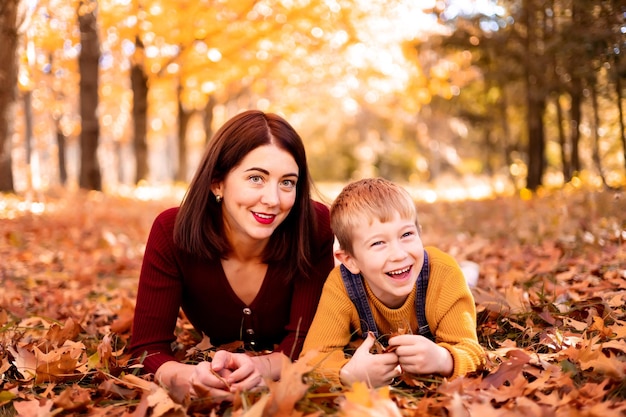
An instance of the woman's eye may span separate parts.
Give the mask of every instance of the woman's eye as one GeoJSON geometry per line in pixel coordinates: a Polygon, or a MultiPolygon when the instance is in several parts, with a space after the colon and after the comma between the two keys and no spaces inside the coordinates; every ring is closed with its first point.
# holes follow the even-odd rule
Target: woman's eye
{"type": "Polygon", "coordinates": [[[283,187],[291,189],[296,187],[296,181],[289,179],[287,180],[283,180],[281,184],[283,187]]]}
{"type": "Polygon", "coordinates": [[[263,180],[261,176],[257,175],[254,175],[249,177],[249,181],[250,181],[254,183],[261,183],[263,180]]]}

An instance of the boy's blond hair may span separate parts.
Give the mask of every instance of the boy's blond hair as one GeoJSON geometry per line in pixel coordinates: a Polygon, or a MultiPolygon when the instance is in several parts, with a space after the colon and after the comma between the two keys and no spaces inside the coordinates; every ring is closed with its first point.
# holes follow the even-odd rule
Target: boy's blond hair
{"type": "Polygon", "coordinates": [[[420,227],[415,202],[407,191],[399,185],[382,178],[366,178],[351,183],[344,187],[333,203],[330,209],[330,219],[331,227],[341,248],[348,253],[353,255],[353,231],[358,227],[363,227],[363,224],[372,224],[374,220],[385,222],[389,221],[398,213],[402,219],[413,219],[419,231],[420,227]]]}

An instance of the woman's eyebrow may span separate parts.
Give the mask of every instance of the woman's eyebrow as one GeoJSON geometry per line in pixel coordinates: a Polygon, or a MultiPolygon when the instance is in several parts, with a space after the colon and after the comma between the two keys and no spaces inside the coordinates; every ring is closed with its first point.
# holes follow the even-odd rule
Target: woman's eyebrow
{"type": "MultiPolygon", "coordinates": [[[[267,170],[263,168],[256,167],[252,167],[250,168],[245,170],[244,172],[254,171],[258,171],[265,174],[266,175],[270,175],[270,172],[267,170]]],[[[281,177],[289,177],[293,176],[299,178],[298,173],[288,173],[286,174],[285,174],[281,177]]]]}
{"type": "Polygon", "coordinates": [[[259,171],[267,175],[271,174],[270,173],[268,170],[261,168],[256,167],[252,167],[250,168],[245,170],[244,172],[255,171],[259,171]]]}

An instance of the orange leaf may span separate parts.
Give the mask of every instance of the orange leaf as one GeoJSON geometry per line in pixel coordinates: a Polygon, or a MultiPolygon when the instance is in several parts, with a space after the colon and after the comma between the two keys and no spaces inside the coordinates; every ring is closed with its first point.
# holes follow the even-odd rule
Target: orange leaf
{"type": "Polygon", "coordinates": [[[313,367],[307,364],[310,359],[315,356],[316,352],[310,351],[296,362],[292,362],[286,355],[282,355],[282,364],[281,377],[279,381],[267,381],[270,397],[264,409],[264,415],[276,417],[299,416],[303,414],[295,410],[295,405],[307,392],[309,386],[303,382],[303,375],[311,371],[313,367]]]}
{"type": "Polygon", "coordinates": [[[20,417],[51,417],[56,414],[50,411],[53,405],[53,401],[46,399],[41,400],[15,401],[12,403],[17,412],[20,417]]]}
{"type": "Polygon", "coordinates": [[[67,412],[76,412],[85,410],[91,401],[90,390],[74,385],[66,389],[54,400],[54,405],[59,408],[67,412]]]}
{"type": "Polygon", "coordinates": [[[486,388],[490,386],[499,387],[507,381],[512,382],[516,379],[517,375],[521,372],[525,364],[529,363],[531,359],[529,355],[521,350],[512,350],[506,355],[511,359],[502,363],[496,371],[484,378],[482,385],[486,388]]]}
{"type": "Polygon", "coordinates": [[[343,414],[352,417],[369,417],[373,415],[379,416],[396,417],[401,417],[401,413],[398,407],[394,401],[390,399],[389,390],[389,385],[378,389],[369,389],[366,384],[361,382],[356,382],[351,386],[351,390],[344,393],[345,399],[341,403],[341,410],[343,414]]]}

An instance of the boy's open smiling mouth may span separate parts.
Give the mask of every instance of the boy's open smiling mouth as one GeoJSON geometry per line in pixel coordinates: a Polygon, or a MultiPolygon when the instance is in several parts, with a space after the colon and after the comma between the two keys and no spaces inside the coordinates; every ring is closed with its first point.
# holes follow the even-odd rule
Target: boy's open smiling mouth
{"type": "Polygon", "coordinates": [[[407,266],[407,267],[400,269],[392,271],[386,272],[387,273],[385,274],[394,279],[402,279],[406,277],[410,272],[412,268],[412,266],[407,266]]]}

